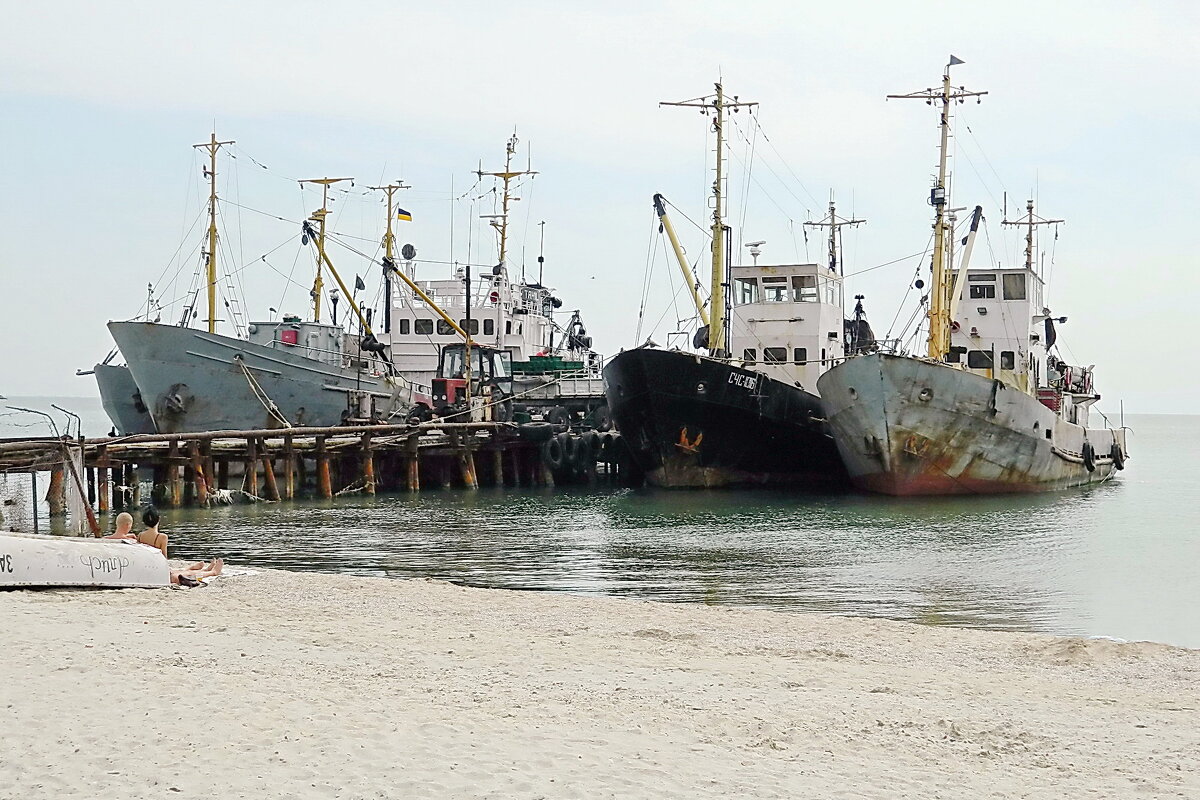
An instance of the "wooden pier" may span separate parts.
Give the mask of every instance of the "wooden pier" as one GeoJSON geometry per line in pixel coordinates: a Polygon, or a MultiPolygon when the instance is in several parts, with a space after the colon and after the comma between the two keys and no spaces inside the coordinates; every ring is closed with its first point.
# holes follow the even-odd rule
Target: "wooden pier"
{"type": "Polygon", "coordinates": [[[328,498],[349,494],[459,487],[548,486],[573,482],[588,483],[620,475],[624,452],[617,434],[592,432],[575,434],[553,428],[493,422],[435,422],[416,425],[370,425],[130,435],[87,439],[47,438],[0,441],[0,472],[50,472],[46,496],[52,516],[65,514],[69,489],[86,498],[87,515],[140,507],[147,499],[164,508],[292,499],[301,497],[328,498]],[[141,496],[148,483],[151,498],[141,496]]]}

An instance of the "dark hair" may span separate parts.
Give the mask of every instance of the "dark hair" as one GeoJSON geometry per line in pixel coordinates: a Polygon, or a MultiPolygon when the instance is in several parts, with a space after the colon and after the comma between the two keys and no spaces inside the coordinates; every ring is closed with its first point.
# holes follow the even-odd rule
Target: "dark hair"
{"type": "Polygon", "coordinates": [[[150,506],[143,512],[142,519],[143,523],[148,527],[156,527],[160,521],[160,515],[154,506],[150,506]]]}

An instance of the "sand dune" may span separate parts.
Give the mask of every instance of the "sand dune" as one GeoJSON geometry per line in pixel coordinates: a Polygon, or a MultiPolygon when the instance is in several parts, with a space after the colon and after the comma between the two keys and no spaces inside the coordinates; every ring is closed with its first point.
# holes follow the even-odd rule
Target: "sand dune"
{"type": "Polygon", "coordinates": [[[194,792],[223,797],[405,798],[420,797],[572,798],[819,797],[1200,797],[1200,653],[1158,645],[934,628],[882,621],[464,588],[441,583],[263,571],[188,591],[20,592],[0,593],[0,797],[162,798],[194,792]]]}

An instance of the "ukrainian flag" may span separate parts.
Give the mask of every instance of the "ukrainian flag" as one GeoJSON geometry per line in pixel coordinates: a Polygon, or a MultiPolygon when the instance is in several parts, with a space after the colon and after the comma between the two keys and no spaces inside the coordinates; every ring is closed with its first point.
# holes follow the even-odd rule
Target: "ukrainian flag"
{"type": "Polygon", "coordinates": [[[397,208],[397,219],[403,221],[412,221],[412,217],[411,213],[403,209],[397,208]]]}

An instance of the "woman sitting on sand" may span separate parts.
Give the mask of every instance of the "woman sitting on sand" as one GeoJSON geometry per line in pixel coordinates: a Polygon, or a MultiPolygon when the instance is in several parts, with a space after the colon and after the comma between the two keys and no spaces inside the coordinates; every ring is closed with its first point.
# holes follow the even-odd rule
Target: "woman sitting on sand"
{"type": "Polygon", "coordinates": [[[142,519],[146,527],[137,537],[139,542],[158,548],[166,558],[168,539],[167,535],[159,531],[160,516],[155,507],[151,505],[143,512],[142,519]]]}
{"type": "Polygon", "coordinates": [[[160,516],[154,507],[150,505],[142,515],[143,522],[146,526],[145,530],[136,535],[132,533],[133,517],[128,513],[122,512],[116,516],[116,530],[111,534],[101,538],[137,542],[154,547],[162,552],[163,556],[167,557],[168,536],[159,531],[160,516]]]}

